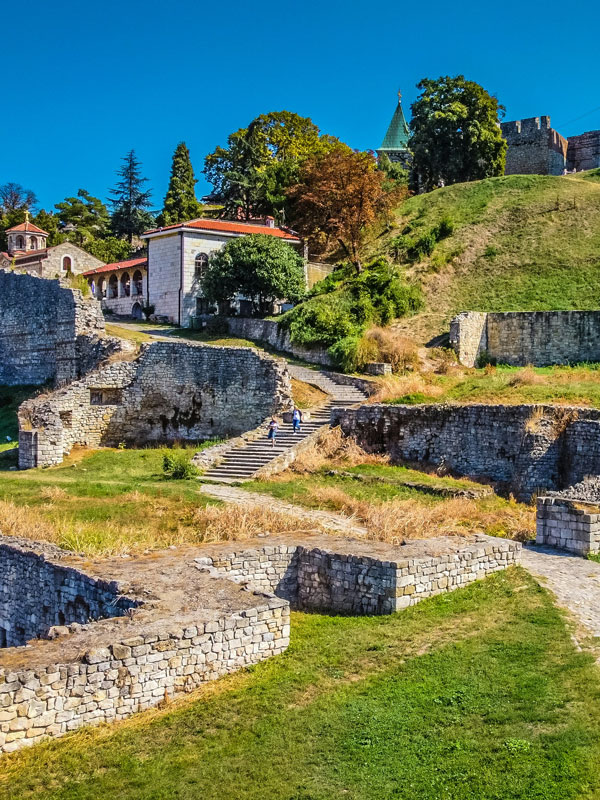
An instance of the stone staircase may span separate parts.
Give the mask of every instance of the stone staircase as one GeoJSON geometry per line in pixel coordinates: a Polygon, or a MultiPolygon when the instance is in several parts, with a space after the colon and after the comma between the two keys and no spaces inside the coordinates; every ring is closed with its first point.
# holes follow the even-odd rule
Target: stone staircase
{"type": "Polygon", "coordinates": [[[252,479],[256,472],[267,465],[275,458],[284,454],[324,426],[329,424],[331,408],[335,406],[350,406],[364,402],[368,395],[354,386],[336,382],[336,376],[308,368],[288,365],[289,371],[292,377],[316,386],[329,395],[329,399],[320,406],[310,411],[310,418],[303,422],[299,433],[294,434],[291,423],[281,423],[274,447],[267,437],[267,428],[263,438],[249,442],[244,446],[233,447],[226,453],[219,464],[211,468],[202,476],[202,480],[214,483],[237,483],[252,479]]]}

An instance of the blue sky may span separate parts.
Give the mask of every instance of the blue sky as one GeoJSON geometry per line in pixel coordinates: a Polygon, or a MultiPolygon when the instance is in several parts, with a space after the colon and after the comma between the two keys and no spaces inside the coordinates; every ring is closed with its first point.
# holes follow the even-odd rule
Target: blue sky
{"type": "Polygon", "coordinates": [[[160,208],[168,180],[172,152],[179,141],[186,140],[198,179],[198,196],[209,190],[201,174],[204,156],[258,114],[284,108],[312,118],[324,132],[334,134],[355,148],[375,148],[381,143],[401,86],[406,112],[418,93],[415,86],[421,77],[463,73],[497,95],[507,110],[505,120],[550,113],[553,123],[564,136],[600,128],[600,104],[596,2],[579,0],[574,18],[571,7],[553,0],[522,0],[414,3],[314,0],[295,3],[218,2],[110,0],[98,3],[30,1],[22,5],[12,3],[2,14],[3,99],[4,111],[0,132],[0,183],[15,181],[34,190],[46,209],[82,187],[105,200],[122,156],[134,147],[152,187],[154,205],[160,208]]]}

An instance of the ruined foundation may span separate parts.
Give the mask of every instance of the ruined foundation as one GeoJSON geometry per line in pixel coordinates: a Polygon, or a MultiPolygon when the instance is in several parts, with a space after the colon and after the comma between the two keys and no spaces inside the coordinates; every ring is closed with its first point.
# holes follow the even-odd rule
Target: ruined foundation
{"type": "Polygon", "coordinates": [[[452,537],[420,541],[401,546],[313,536],[296,541],[282,537],[258,543],[219,545],[183,549],[129,560],[111,559],[92,565],[77,556],[54,547],[5,537],[1,544],[2,571],[0,621],[8,645],[22,642],[32,634],[52,637],[0,650],[0,752],[8,753],[51,736],[58,736],[86,725],[122,719],[231,672],[284,651],[289,643],[289,604],[302,609],[355,614],[384,614],[410,606],[429,596],[453,590],[519,561],[520,544],[482,535],[468,538],[452,537]]]}
{"type": "Polygon", "coordinates": [[[173,342],[159,341],[143,345],[137,360],[115,362],[49,395],[27,401],[19,408],[19,467],[23,469],[60,463],[76,444],[91,447],[127,445],[170,444],[177,441],[201,442],[210,439],[234,436],[255,427],[269,416],[292,406],[291,383],[286,363],[251,348],[216,347],[173,342]]]}
{"type": "Polygon", "coordinates": [[[536,523],[536,544],[562,549],[582,556],[600,552],[600,510],[599,505],[565,497],[546,496],[537,498],[536,523]]]}

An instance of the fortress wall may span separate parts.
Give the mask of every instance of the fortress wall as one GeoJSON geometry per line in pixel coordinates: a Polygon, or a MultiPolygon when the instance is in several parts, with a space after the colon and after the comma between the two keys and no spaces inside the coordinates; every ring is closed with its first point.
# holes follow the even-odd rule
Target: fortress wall
{"type": "Polygon", "coordinates": [[[467,366],[475,366],[484,351],[489,359],[501,363],[517,366],[530,364],[537,366],[600,361],[600,311],[541,311],[537,312],[487,312],[463,312],[452,320],[450,330],[451,343],[458,355],[459,362],[467,366]]]}
{"type": "Polygon", "coordinates": [[[389,453],[394,461],[422,463],[436,467],[441,466],[458,474],[499,482],[521,499],[527,500],[540,491],[561,490],[591,475],[600,475],[600,410],[565,407],[526,405],[478,405],[461,406],[439,405],[364,405],[355,409],[332,409],[332,425],[340,425],[344,434],[355,438],[368,452],[389,453]]]}
{"type": "Polygon", "coordinates": [[[255,427],[267,417],[291,406],[291,382],[285,363],[252,349],[203,346],[161,341],[142,346],[139,358],[132,362],[118,362],[88,374],[85,378],[49,395],[27,401],[19,408],[19,467],[26,468],[60,463],[75,444],[92,447],[115,446],[122,442],[138,446],[151,443],[172,443],[179,440],[195,442],[236,435],[255,427]]]}
{"type": "Polygon", "coordinates": [[[549,116],[542,116],[501,123],[502,134],[508,145],[506,160],[505,174],[524,174],[561,175],[565,167],[567,150],[567,140],[551,127],[549,116]]]}

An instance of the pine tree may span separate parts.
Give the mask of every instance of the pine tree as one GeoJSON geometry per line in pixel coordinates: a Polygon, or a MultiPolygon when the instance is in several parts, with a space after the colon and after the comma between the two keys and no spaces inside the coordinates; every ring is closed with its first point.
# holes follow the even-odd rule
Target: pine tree
{"type": "Polygon", "coordinates": [[[112,223],[112,228],[116,236],[127,238],[131,245],[134,236],[138,236],[146,229],[151,227],[155,223],[154,216],[149,212],[151,192],[150,190],[143,191],[142,188],[148,179],[141,176],[141,163],[136,157],[133,149],[122,159],[123,164],[116,174],[120,179],[111,191],[110,202],[113,208],[112,223]]]}
{"type": "Polygon", "coordinates": [[[186,221],[198,217],[202,208],[195,195],[195,186],[196,182],[188,148],[184,142],[180,142],[177,146],[173,156],[170,180],[164,202],[164,207],[158,221],[160,225],[168,225],[186,221]]]}

